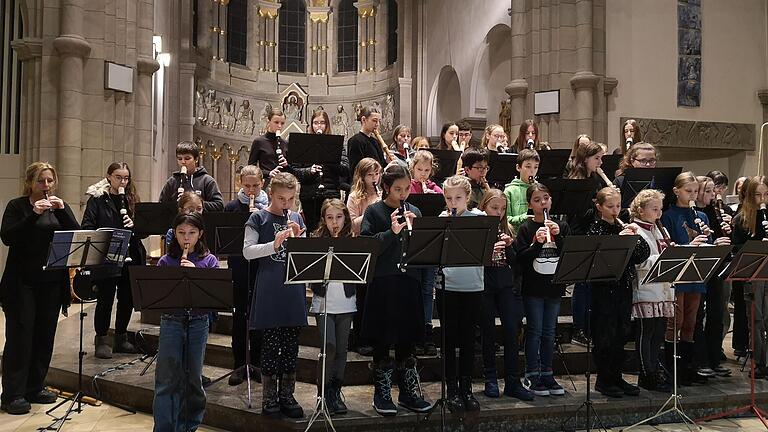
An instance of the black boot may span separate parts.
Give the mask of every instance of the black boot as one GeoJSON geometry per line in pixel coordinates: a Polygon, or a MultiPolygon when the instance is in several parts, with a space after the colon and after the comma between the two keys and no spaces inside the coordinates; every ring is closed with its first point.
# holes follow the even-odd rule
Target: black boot
{"type": "Polygon", "coordinates": [[[688,381],[694,384],[706,384],[708,381],[707,377],[697,374],[697,368],[693,359],[694,355],[694,343],[690,342],[678,341],[678,348],[682,348],[681,355],[681,360],[683,360],[684,365],[681,369],[681,375],[686,377],[688,381]]]}
{"type": "Polygon", "coordinates": [[[461,397],[464,403],[465,410],[468,412],[480,410],[480,404],[474,396],[472,390],[472,376],[464,376],[460,378],[460,389],[461,397]]]}
{"type": "Polygon", "coordinates": [[[391,397],[392,377],[394,370],[391,360],[388,359],[377,364],[374,369],[374,393],[372,405],[378,414],[385,416],[393,416],[397,414],[397,408],[393,402],[391,397]]]}
{"type": "Polygon", "coordinates": [[[434,333],[433,328],[431,323],[425,325],[425,332],[424,355],[429,356],[437,356],[437,350],[436,346],[434,342],[434,333]]]}
{"type": "Polygon", "coordinates": [[[423,397],[421,393],[419,375],[416,366],[416,359],[412,357],[405,360],[398,368],[398,385],[399,391],[398,404],[407,409],[419,413],[423,413],[429,411],[432,407],[432,403],[427,402],[423,397]]]}
{"type": "Polygon", "coordinates": [[[323,393],[325,405],[327,408],[329,414],[333,415],[337,413],[337,408],[334,397],[334,391],[332,383],[330,381],[325,384],[325,391],[326,392],[322,393],[322,388],[321,384],[317,384],[317,392],[318,398],[323,393]]]}
{"type": "Polygon", "coordinates": [[[280,410],[286,417],[293,418],[303,418],[303,410],[294,397],[295,385],[295,380],[296,376],[295,373],[283,373],[280,379],[278,397],[280,410]]]}
{"type": "Polygon", "coordinates": [[[278,400],[278,390],[277,377],[273,375],[262,375],[263,396],[262,399],[262,415],[268,416],[275,415],[280,413],[280,406],[278,400]]]}
{"type": "Polygon", "coordinates": [[[669,382],[674,382],[676,376],[678,385],[683,386],[689,386],[691,383],[686,374],[682,373],[684,365],[681,353],[681,342],[677,344],[678,352],[677,367],[675,367],[674,357],[674,343],[665,341],[664,346],[665,367],[669,378],[669,382]]]}
{"type": "Polygon", "coordinates": [[[337,378],[332,378],[329,383],[331,385],[332,391],[330,395],[333,399],[335,407],[335,414],[345,414],[349,411],[343,400],[341,392],[342,385],[342,381],[337,378]]]}
{"type": "Polygon", "coordinates": [[[115,332],[112,351],[114,353],[123,353],[134,354],[139,353],[137,349],[133,344],[128,341],[127,333],[118,334],[115,332]]]}
{"type": "Polygon", "coordinates": [[[459,388],[459,384],[457,380],[449,377],[446,381],[446,406],[451,413],[462,415],[465,410],[464,402],[460,395],[459,388]]]}
{"type": "Polygon", "coordinates": [[[96,335],[94,340],[95,348],[95,357],[102,359],[112,359],[112,348],[108,345],[109,337],[105,335],[106,336],[100,336],[96,335]]]}

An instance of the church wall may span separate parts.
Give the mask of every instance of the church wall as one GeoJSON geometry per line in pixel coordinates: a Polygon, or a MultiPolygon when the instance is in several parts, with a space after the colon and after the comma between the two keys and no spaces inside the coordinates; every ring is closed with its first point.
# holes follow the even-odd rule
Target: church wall
{"type": "MultiPolygon", "coordinates": [[[[608,100],[608,144],[610,148],[618,147],[620,138],[620,117],[629,117],[745,123],[755,124],[756,137],[764,115],[757,92],[766,87],[766,3],[762,0],[740,0],[733,2],[723,2],[716,0],[702,0],[702,59],[701,106],[695,108],[677,107],[677,4],[664,0],[649,0],[641,2],[626,0],[606,1],[606,22],[607,76],[618,78],[618,85],[608,100]]],[[[742,174],[756,174],[757,152],[719,150],[665,149],[661,150],[666,164],[681,165],[699,174],[714,169],[724,170],[733,179],[742,174]]]]}
{"type": "MultiPolygon", "coordinates": [[[[499,83],[499,88],[488,93],[497,95],[495,99],[485,94],[471,98],[473,86],[480,93],[485,93],[489,58],[489,53],[495,60],[499,56],[508,57],[510,53],[487,52],[486,35],[497,25],[509,26],[510,20],[508,13],[510,1],[479,0],[473,1],[471,7],[467,7],[467,2],[459,0],[427,0],[425,8],[424,30],[426,38],[426,58],[422,81],[426,87],[422,91],[424,99],[437,97],[437,92],[433,91],[439,86],[441,72],[446,65],[452,66],[457,76],[460,91],[460,95],[451,95],[447,98],[458,104],[461,117],[488,117],[490,122],[497,122],[498,106],[502,98],[507,99],[503,88],[510,80],[509,71],[502,81],[494,75],[493,83],[499,83]],[[476,110],[478,106],[489,111],[476,110]]],[[[447,121],[455,121],[461,118],[444,118],[438,113],[445,110],[437,109],[437,99],[427,100],[427,111],[435,110],[438,114],[430,116],[427,112],[423,113],[424,131],[433,136],[438,135],[442,124],[447,121]]]]}

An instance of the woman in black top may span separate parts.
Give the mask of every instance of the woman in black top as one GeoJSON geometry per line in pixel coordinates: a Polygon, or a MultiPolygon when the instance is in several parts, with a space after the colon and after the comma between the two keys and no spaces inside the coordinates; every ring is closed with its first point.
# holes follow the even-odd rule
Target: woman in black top
{"type": "Polygon", "coordinates": [[[51,359],[59,310],[65,313],[70,303],[70,293],[67,269],[43,271],[54,231],[78,229],[78,224],[70,207],[60,198],[53,195],[57,181],[55,169],[47,162],[35,162],[26,168],[23,195],[10,201],[5,210],[0,228],[0,236],[9,249],[4,273],[0,282],[0,298],[6,322],[6,339],[2,361],[2,390],[0,408],[10,414],[24,414],[30,411],[30,403],[54,403],[57,395],[44,389],[44,382],[51,359]]]}
{"type": "MultiPolygon", "coordinates": [[[[312,165],[309,169],[309,173],[301,178],[301,187],[299,197],[302,207],[306,227],[308,232],[314,231],[320,218],[320,210],[325,199],[341,198],[341,190],[348,192],[350,188],[349,171],[349,161],[344,151],[342,151],[341,162],[337,164],[312,165]]],[[[312,112],[311,122],[308,128],[308,133],[327,135],[332,135],[330,121],[328,115],[325,111],[320,110],[312,112]]]]}
{"type": "MultiPolygon", "coordinates": [[[[111,358],[113,353],[137,353],[136,349],[127,339],[127,329],[133,309],[132,295],[127,265],[144,265],[146,261],[146,252],[139,238],[132,235],[129,244],[129,254],[130,262],[126,261],[126,265],[116,271],[110,269],[104,274],[91,276],[98,288],[98,295],[94,318],[96,357],[106,359],[111,358]],[[117,302],[114,339],[111,350],[108,341],[108,333],[115,294],[117,292],[117,302]]],[[[114,162],[108,166],[106,178],[88,188],[86,194],[91,196],[87,202],[81,225],[83,229],[116,228],[132,230],[134,225],[132,218],[134,214],[135,203],[139,201],[132,181],[130,168],[125,162],[114,162]]]]}

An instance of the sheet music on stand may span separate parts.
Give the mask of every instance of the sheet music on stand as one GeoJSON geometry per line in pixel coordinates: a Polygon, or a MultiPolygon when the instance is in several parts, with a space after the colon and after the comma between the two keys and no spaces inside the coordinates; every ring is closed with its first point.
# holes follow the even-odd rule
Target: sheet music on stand
{"type": "Polygon", "coordinates": [[[56,231],[50,245],[47,261],[44,269],[54,269],[59,268],[113,266],[122,267],[127,256],[130,238],[132,234],[130,230],[108,228],[95,230],[72,230],[56,231]]]}

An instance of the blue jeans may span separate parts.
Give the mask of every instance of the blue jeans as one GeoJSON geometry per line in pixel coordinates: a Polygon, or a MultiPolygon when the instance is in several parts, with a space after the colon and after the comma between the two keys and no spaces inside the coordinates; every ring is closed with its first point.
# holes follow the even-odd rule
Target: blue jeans
{"type": "Polygon", "coordinates": [[[432,326],[434,298],[434,289],[436,278],[436,268],[432,267],[429,267],[421,269],[422,275],[422,289],[424,312],[425,324],[432,326]]]}
{"type": "Polygon", "coordinates": [[[492,291],[486,289],[483,293],[483,311],[481,319],[483,363],[486,379],[496,377],[496,366],[495,337],[496,332],[495,325],[495,319],[497,312],[500,318],[503,330],[504,360],[505,376],[519,377],[518,358],[519,347],[518,342],[518,331],[521,327],[523,314],[523,301],[519,294],[512,289],[504,289],[492,291]]]}
{"type": "Polygon", "coordinates": [[[574,330],[582,330],[589,336],[589,324],[587,320],[587,315],[588,309],[591,304],[591,286],[587,283],[576,283],[573,290],[572,297],[572,313],[574,330]]]}
{"type": "Polygon", "coordinates": [[[561,298],[523,297],[524,305],[527,323],[525,343],[526,367],[526,376],[536,375],[547,372],[551,374],[555,339],[555,333],[561,298]]]}
{"type": "Polygon", "coordinates": [[[161,319],[159,343],[155,376],[155,395],[153,404],[154,432],[182,432],[196,429],[201,423],[205,412],[206,396],[202,384],[202,368],[209,327],[209,315],[194,315],[189,319],[188,344],[184,322],[185,316],[164,314],[161,319]]]}

